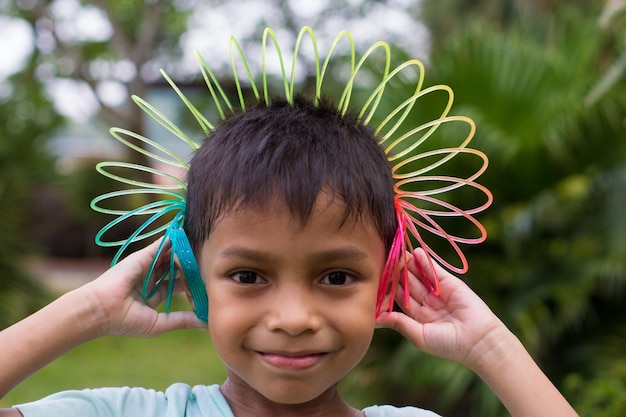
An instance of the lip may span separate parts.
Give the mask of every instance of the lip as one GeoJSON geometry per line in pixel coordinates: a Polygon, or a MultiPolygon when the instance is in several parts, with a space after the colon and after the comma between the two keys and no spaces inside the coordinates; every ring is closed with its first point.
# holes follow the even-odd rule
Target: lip
{"type": "Polygon", "coordinates": [[[264,362],[274,367],[286,370],[300,371],[308,369],[320,363],[328,354],[328,352],[257,352],[264,362]]]}

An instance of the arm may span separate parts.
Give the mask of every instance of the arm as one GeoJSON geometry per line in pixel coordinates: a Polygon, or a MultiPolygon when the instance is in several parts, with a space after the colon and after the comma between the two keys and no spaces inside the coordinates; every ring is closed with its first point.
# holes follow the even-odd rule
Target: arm
{"type": "MultiPolygon", "coordinates": [[[[578,415],[540,369],[514,334],[495,316],[484,302],[463,282],[435,264],[435,270],[440,281],[441,295],[433,296],[417,278],[418,268],[410,261],[409,270],[409,289],[412,303],[402,312],[383,313],[378,320],[378,326],[395,329],[406,337],[417,347],[424,352],[463,363],[475,372],[489,385],[513,417],[549,416],[568,417],[578,415]]],[[[424,273],[429,273],[431,269],[423,251],[419,250],[412,255],[424,273]]]]}
{"type": "Polygon", "coordinates": [[[143,279],[156,250],[156,245],[154,244],[131,255],[97,279],[79,288],[64,295],[44,308],[0,333],[0,399],[25,378],[66,352],[90,340],[107,335],[122,335],[142,337],[151,337],[176,329],[196,327],[205,328],[205,324],[196,319],[193,312],[173,312],[169,314],[159,313],[153,308],[161,302],[164,294],[157,294],[148,304],[140,299],[141,287],[143,279]]]}

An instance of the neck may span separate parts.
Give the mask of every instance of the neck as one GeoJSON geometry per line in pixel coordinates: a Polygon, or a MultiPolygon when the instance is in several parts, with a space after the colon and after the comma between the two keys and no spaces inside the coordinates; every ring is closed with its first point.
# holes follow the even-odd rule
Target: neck
{"type": "Polygon", "coordinates": [[[274,402],[266,398],[243,381],[231,375],[225,382],[220,389],[236,417],[258,417],[262,416],[281,417],[362,417],[362,412],[348,405],[340,396],[335,385],[331,387],[315,399],[301,404],[283,404],[274,402]]]}

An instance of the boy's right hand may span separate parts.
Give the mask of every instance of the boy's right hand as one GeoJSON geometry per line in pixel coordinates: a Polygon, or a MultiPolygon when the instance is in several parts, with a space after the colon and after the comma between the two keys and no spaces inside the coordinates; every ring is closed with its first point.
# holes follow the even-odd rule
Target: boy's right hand
{"type": "MultiPolygon", "coordinates": [[[[28,376],[69,350],[98,337],[110,335],[122,335],[142,337],[153,337],[172,330],[187,328],[207,329],[207,325],[199,320],[192,311],[180,311],[167,314],[159,312],[154,308],[165,298],[166,284],[148,303],[141,299],[141,294],[144,278],[151,264],[159,243],[155,243],[131,255],[90,283],[67,293],[32,315],[0,332],[0,399],[28,376]]],[[[181,291],[183,286],[178,284],[176,290],[181,291]]]]}
{"type": "MultiPolygon", "coordinates": [[[[208,325],[198,319],[192,311],[174,311],[169,313],[157,312],[156,307],[165,300],[168,285],[162,285],[149,301],[144,301],[141,296],[144,279],[159,245],[159,241],[152,244],[130,255],[117,264],[95,280],[76,290],[86,302],[90,304],[89,308],[92,313],[85,319],[92,320],[96,336],[119,335],[141,337],[153,337],[172,330],[190,328],[206,329],[208,325]]],[[[183,292],[182,283],[177,278],[174,293],[183,292]]],[[[159,270],[166,265],[156,265],[155,270],[159,270]]]]}

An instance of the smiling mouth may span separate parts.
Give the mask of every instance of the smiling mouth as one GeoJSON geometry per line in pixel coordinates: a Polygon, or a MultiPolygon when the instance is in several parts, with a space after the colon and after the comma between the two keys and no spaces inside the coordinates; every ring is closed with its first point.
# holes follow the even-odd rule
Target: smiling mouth
{"type": "Polygon", "coordinates": [[[328,354],[327,352],[311,353],[294,353],[296,354],[286,353],[257,352],[264,362],[274,367],[286,370],[304,370],[313,367],[322,361],[328,354]]]}

